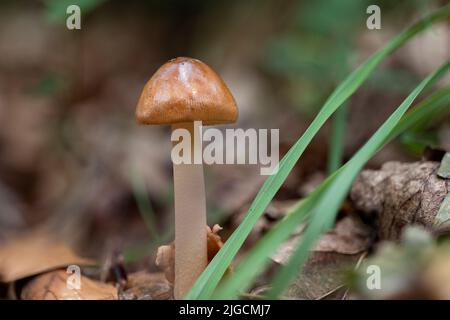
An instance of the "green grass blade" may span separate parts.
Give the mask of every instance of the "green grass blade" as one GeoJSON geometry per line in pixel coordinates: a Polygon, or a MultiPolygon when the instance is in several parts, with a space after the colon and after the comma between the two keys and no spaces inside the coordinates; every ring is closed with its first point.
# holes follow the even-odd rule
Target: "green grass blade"
{"type": "Polygon", "coordinates": [[[213,298],[218,299],[224,299],[235,298],[237,293],[246,289],[252,282],[259,273],[263,271],[268,261],[268,257],[283,241],[287,240],[297,226],[301,223],[305,221],[315,202],[320,197],[321,193],[332,180],[331,176],[317,188],[306,198],[300,201],[285,217],[281,222],[276,224],[264,237],[260,239],[253,249],[247,255],[244,261],[236,267],[232,275],[226,278],[214,294],[213,298]]]}
{"type": "Polygon", "coordinates": [[[266,181],[254,200],[246,216],[240,225],[233,233],[205,270],[201,275],[185,298],[190,299],[205,299],[210,298],[217,285],[236,254],[251,231],[253,227],[275,195],[306,148],[316,134],[326,121],[356,90],[367,78],[373,70],[384,57],[402,45],[415,35],[437,22],[450,18],[450,4],[418,22],[392,40],[384,47],[371,56],[368,60],[346,78],[335,90],[327,100],[318,114],[306,131],[287,153],[280,162],[277,174],[271,175],[266,181]]]}
{"type": "Polygon", "coordinates": [[[335,172],[342,164],[343,154],[345,143],[345,137],[347,122],[348,107],[344,104],[338,109],[334,115],[332,124],[331,133],[329,144],[329,150],[328,157],[327,170],[328,174],[335,172]]]}
{"type": "Polygon", "coordinates": [[[273,280],[272,287],[268,295],[269,298],[277,298],[291,282],[298,272],[301,265],[305,262],[310,250],[317,240],[319,236],[333,225],[336,215],[342,202],[346,196],[355,178],[364,165],[383,145],[395,129],[396,126],[417,97],[424,89],[434,83],[444,75],[450,67],[450,60],[442,66],[442,67],[422,81],[375,133],[363,147],[357,152],[343,169],[323,192],[314,209],[311,221],[304,234],[299,245],[293,254],[286,267],[282,268],[273,280]]]}
{"type": "MultiPolygon", "coordinates": [[[[269,261],[268,257],[276,250],[276,248],[292,234],[299,224],[307,219],[314,203],[319,199],[323,191],[335,178],[343,169],[343,166],[336,172],[330,176],[306,198],[300,201],[290,213],[280,222],[275,225],[255,246],[235,269],[233,275],[225,279],[218,289],[213,298],[224,299],[234,298],[241,292],[247,289],[258,275],[266,266],[269,261]]],[[[430,120],[430,115],[435,115],[446,108],[450,102],[450,86],[438,91],[431,95],[416,106],[414,110],[405,115],[385,140],[382,147],[403,132],[420,123],[425,119],[430,120]]]]}
{"type": "Polygon", "coordinates": [[[418,128],[421,129],[426,128],[433,119],[446,113],[450,112],[450,108],[449,107],[450,101],[448,97],[450,92],[450,87],[446,87],[439,90],[419,104],[415,109],[404,116],[404,118],[394,130],[388,138],[388,140],[392,140],[392,136],[397,136],[405,131],[418,128]],[[428,105],[428,109],[422,107],[424,104],[428,105]],[[414,125],[410,125],[410,123],[414,123],[414,125]]]}

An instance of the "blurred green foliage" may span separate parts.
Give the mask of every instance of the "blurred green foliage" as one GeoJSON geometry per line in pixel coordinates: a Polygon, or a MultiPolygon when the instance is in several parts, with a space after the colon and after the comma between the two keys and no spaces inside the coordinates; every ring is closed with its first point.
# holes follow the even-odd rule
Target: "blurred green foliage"
{"type": "MultiPolygon", "coordinates": [[[[410,19],[411,15],[418,12],[425,14],[431,12],[434,5],[439,2],[435,0],[391,1],[384,0],[375,2],[367,0],[351,1],[329,0],[318,0],[314,1],[298,1],[291,16],[287,28],[269,41],[263,61],[265,67],[268,72],[284,81],[282,93],[290,99],[292,105],[301,112],[311,115],[315,113],[323,100],[344,77],[357,57],[357,53],[355,41],[360,33],[365,30],[367,16],[366,8],[373,3],[379,5],[382,11],[381,21],[383,26],[385,20],[395,24],[397,20],[410,19]]],[[[404,70],[379,68],[367,85],[378,90],[393,92],[406,92],[411,89],[418,78],[404,70]]]]}
{"type": "Polygon", "coordinates": [[[436,148],[439,144],[439,140],[436,132],[430,131],[411,131],[406,132],[401,136],[400,141],[404,146],[408,152],[420,156],[423,152],[427,146],[436,148]]]}
{"type": "Polygon", "coordinates": [[[60,74],[49,72],[42,77],[30,90],[32,94],[47,96],[51,96],[55,95],[60,92],[67,87],[65,80],[60,74]]]}
{"type": "Polygon", "coordinates": [[[295,106],[301,106],[302,111],[313,113],[325,95],[329,93],[332,89],[347,72],[349,63],[353,57],[352,48],[352,43],[356,34],[365,23],[366,16],[364,14],[368,1],[316,0],[318,1],[299,2],[294,11],[290,25],[284,33],[279,35],[269,43],[265,59],[265,64],[270,72],[287,79],[287,92],[295,106]]]}

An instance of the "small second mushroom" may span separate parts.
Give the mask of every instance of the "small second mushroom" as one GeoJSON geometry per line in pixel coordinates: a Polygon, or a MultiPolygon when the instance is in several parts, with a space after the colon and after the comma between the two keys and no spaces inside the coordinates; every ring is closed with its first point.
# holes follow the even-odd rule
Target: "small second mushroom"
{"type": "MultiPolygon", "coordinates": [[[[206,125],[231,123],[235,122],[238,116],[238,112],[234,98],[223,81],[212,69],[202,62],[196,59],[180,57],[169,61],[159,68],[145,86],[139,100],[136,112],[137,123],[150,125],[171,124],[172,130],[185,129],[190,133],[192,150],[191,155],[202,154],[202,148],[200,136],[202,123],[206,125]]],[[[202,160],[197,164],[191,163],[173,164],[174,182],[175,214],[175,278],[174,295],[176,299],[182,298],[190,289],[207,264],[206,213],[205,191],[202,160]]]]}

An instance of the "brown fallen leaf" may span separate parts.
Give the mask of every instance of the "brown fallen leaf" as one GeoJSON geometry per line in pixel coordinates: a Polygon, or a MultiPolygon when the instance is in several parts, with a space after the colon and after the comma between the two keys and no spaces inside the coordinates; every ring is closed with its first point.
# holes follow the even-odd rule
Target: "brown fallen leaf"
{"type": "Polygon", "coordinates": [[[360,220],[360,218],[355,215],[348,215],[337,221],[337,222],[334,228],[320,237],[314,249],[315,252],[332,252],[351,255],[360,253],[367,250],[373,241],[373,233],[371,229],[360,220]]]}
{"type": "Polygon", "coordinates": [[[172,293],[173,289],[163,273],[149,273],[145,271],[140,271],[128,275],[128,280],[123,290],[119,294],[119,299],[126,300],[167,300],[172,299],[172,293]]]}
{"type": "MultiPolygon", "coordinates": [[[[353,255],[366,251],[370,246],[372,239],[372,230],[367,226],[361,222],[360,218],[352,214],[344,217],[336,222],[334,228],[320,237],[313,250],[315,252],[333,253],[353,255]]],[[[301,235],[296,235],[284,243],[272,256],[272,260],[280,264],[286,264],[292,253],[296,248],[301,237],[301,235]]]]}
{"type": "MultiPolygon", "coordinates": [[[[379,237],[383,240],[395,240],[399,239],[402,229],[406,226],[414,223],[419,224],[430,230],[434,230],[433,226],[435,218],[444,199],[448,192],[446,181],[436,175],[439,166],[438,162],[425,161],[411,163],[389,162],[385,163],[380,170],[364,170],[355,182],[351,191],[351,197],[356,208],[367,215],[375,215],[379,225],[379,237]]],[[[438,230],[442,232],[449,230],[438,230]]]]}
{"type": "Polygon", "coordinates": [[[42,230],[37,230],[32,232],[23,234],[9,240],[0,249],[0,282],[10,282],[27,277],[58,268],[65,267],[73,264],[81,266],[95,265],[94,260],[78,257],[67,244],[58,239],[56,239],[49,234],[42,230]]]}
{"type": "Polygon", "coordinates": [[[113,285],[96,281],[82,275],[80,275],[80,288],[78,289],[68,286],[68,277],[74,275],[66,273],[64,270],[55,270],[35,277],[30,282],[26,284],[21,293],[21,299],[26,300],[114,300],[118,299],[118,294],[117,290],[113,285]]]}
{"type": "Polygon", "coordinates": [[[166,278],[170,283],[174,283],[175,275],[174,267],[175,255],[175,245],[173,241],[171,244],[167,245],[160,246],[157,250],[156,258],[155,263],[164,273],[166,278]]]}
{"type": "MultiPolygon", "coordinates": [[[[175,275],[174,269],[175,255],[175,246],[174,241],[168,245],[164,245],[159,247],[157,251],[155,263],[164,273],[166,278],[170,283],[174,283],[175,275]]],[[[222,229],[217,223],[212,229],[208,226],[206,226],[207,230],[207,239],[208,261],[209,262],[211,261],[223,245],[221,238],[218,234],[222,229]]],[[[231,267],[228,267],[227,273],[231,271],[231,267]]]]}
{"type": "MultiPolygon", "coordinates": [[[[372,235],[372,231],[369,227],[362,223],[359,217],[353,214],[348,214],[336,222],[336,224],[332,230],[320,237],[303,268],[302,268],[293,284],[284,292],[283,298],[298,299],[307,299],[340,298],[345,290],[340,290],[345,284],[346,272],[354,268],[371,244],[372,235]]],[[[278,264],[285,265],[301,239],[301,234],[294,236],[283,244],[272,256],[272,260],[278,264]]]]}
{"type": "Polygon", "coordinates": [[[346,273],[354,268],[360,259],[361,254],[351,254],[353,255],[321,252],[313,252],[294,283],[284,292],[284,297],[299,299],[319,299],[344,286],[346,278],[346,273]]]}

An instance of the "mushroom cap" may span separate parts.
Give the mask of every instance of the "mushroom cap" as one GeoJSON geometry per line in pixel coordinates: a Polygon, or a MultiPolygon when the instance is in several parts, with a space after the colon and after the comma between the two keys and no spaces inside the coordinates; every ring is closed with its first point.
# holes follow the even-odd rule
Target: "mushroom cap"
{"type": "Polygon", "coordinates": [[[136,119],[139,124],[171,124],[183,122],[203,121],[204,124],[222,124],[235,122],[238,116],[238,110],[234,99],[229,89],[220,77],[208,66],[199,60],[185,57],[180,57],[171,60],[161,66],[146,84],[140,97],[136,111],[136,119]]]}

